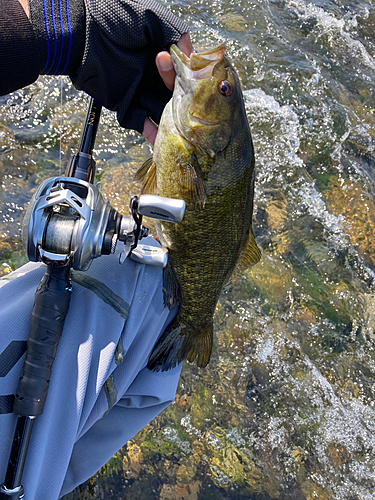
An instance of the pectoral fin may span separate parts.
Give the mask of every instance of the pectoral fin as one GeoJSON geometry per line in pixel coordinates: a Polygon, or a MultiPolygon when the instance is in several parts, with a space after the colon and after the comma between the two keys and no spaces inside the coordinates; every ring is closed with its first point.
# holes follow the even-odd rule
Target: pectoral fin
{"type": "Polygon", "coordinates": [[[143,182],[142,187],[141,194],[156,194],[157,186],[156,169],[156,165],[153,160],[153,157],[151,157],[147,160],[146,160],[136,173],[134,177],[135,180],[143,182]]]}
{"type": "Polygon", "coordinates": [[[261,253],[255,241],[254,236],[250,228],[248,239],[240,258],[239,262],[238,262],[234,271],[234,274],[240,273],[259,262],[261,257],[261,253]]]}
{"type": "Polygon", "coordinates": [[[178,164],[179,181],[182,189],[186,194],[186,198],[193,204],[195,208],[203,208],[207,199],[207,195],[206,186],[201,169],[197,161],[192,158],[192,162],[188,163],[178,164]]]}

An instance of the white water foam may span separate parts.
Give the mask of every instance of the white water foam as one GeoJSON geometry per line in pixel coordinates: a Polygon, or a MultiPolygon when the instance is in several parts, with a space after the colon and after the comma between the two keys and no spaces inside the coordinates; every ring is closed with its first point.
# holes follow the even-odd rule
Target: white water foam
{"type": "Polygon", "coordinates": [[[330,13],[310,2],[305,2],[302,0],[289,0],[288,4],[302,20],[304,19],[309,20],[312,18],[316,20],[317,24],[316,29],[319,32],[313,31],[318,41],[321,36],[326,36],[331,47],[338,46],[344,46],[350,53],[353,57],[359,59],[361,63],[375,70],[375,60],[368,52],[366,48],[361,41],[357,40],[353,36],[358,25],[357,16],[360,15],[365,18],[368,16],[368,10],[366,9],[359,14],[344,14],[340,20],[330,13]]]}

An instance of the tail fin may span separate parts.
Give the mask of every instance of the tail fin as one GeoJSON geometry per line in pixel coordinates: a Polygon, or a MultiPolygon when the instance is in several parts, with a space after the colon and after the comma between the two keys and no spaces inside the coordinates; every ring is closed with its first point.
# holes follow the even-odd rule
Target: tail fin
{"type": "Polygon", "coordinates": [[[174,321],[165,331],[155,346],[150,356],[147,367],[151,370],[156,371],[166,371],[174,367],[185,359],[192,363],[197,357],[197,366],[203,368],[208,364],[211,355],[213,339],[213,327],[211,323],[208,327],[198,333],[191,332],[186,332],[186,327],[182,324],[173,327],[174,321]]]}

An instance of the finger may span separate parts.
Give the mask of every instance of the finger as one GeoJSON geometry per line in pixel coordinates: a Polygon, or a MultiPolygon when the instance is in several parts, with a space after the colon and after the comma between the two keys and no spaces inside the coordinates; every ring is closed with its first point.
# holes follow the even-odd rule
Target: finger
{"type": "Polygon", "coordinates": [[[158,69],[159,73],[165,84],[169,90],[173,90],[175,76],[175,72],[173,66],[171,57],[169,53],[165,51],[159,53],[156,57],[156,65],[158,69]]]}
{"type": "Polygon", "coordinates": [[[144,128],[142,133],[148,142],[153,146],[155,142],[156,136],[158,131],[158,127],[148,118],[146,117],[144,124],[144,128]]]}
{"type": "MultiPolygon", "coordinates": [[[[156,64],[160,74],[165,84],[169,90],[173,90],[175,77],[175,72],[173,66],[171,57],[169,52],[163,51],[158,54],[156,58],[156,64]]],[[[187,32],[182,35],[177,45],[181,51],[189,57],[194,50],[192,44],[189,33],[187,32]]]]}

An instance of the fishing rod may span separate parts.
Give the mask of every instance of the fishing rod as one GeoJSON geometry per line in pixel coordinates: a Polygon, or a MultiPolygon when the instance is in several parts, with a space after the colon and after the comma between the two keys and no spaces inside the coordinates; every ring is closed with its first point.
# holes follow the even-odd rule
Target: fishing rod
{"type": "Polygon", "coordinates": [[[109,205],[93,182],[95,178],[95,162],[92,155],[102,107],[99,103],[91,98],[78,152],[73,158],[63,177],[53,177],[43,182],[32,197],[24,218],[22,239],[28,259],[35,262],[43,262],[46,266],[46,271],[36,291],[22,376],[19,381],[14,400],[13,413],[18,415],[5,480],[0,486],[0,500],[24,500],[24,489],[22,485],[22,476],[33,426],[36,417],[42,414],[47,397],[52,367],[70,304],[72,286],[71,281],[71,270],[87,271],[94,258],[113,253],[119,240],[125,244],[120,256],[120,264],[128,257],[137,262],[165,267],[167,260],[167,249],[140,244],[139,240],[148,235],[148,229],[141,224],[143,216],[177,223],[182,220],[185,208],[185,201],[150,195],[132,196],[129,206],[129,215],[122,215],[109,205]]]}

